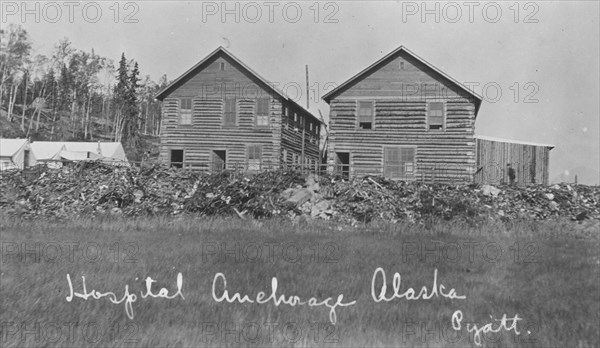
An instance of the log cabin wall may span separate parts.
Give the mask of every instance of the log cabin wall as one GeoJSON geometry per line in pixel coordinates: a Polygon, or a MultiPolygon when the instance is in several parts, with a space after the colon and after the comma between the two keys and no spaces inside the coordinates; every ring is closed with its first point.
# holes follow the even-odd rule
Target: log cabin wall
{"type": "MultiPolygon", "coordinates": [[[[183,151],[183,165],[188,168],[197,169],[209,169],[218,158],[215,153],[225,154],[225,167],[229,169],[238,169],[249,168],[249,158],[255,154],[256,146],[260,147],[260,169],[280,167],[284,153],[291,164],[294,159],[300,164],[302,149],[302,132],[295,131],[290,126],[286,110],[292,116],[296,113],[298,120],[302,120],[306,134],[304,150],[306,165],[318,160],[319,139],[310,133],[314,129],[320,128],[321,122],[311,114],[283,95],[222,48],[219,48],[193,68],[188,71],[159,94],[157,98],[163,101],[162,108],[163,118],[161,129],[160,160],[167,163],[176,162],[171,157],[173,149],[183,151]],[[231,114],[235,109],[235,123],[232,122],[231,114]],[[265,108],[268,108],[268,123],[265,119],[265,108]],[[263,104],[268,99],[268,105],[263,104]]],[[[303,129],[301,122],[294,122],[296,128],[303,129]]]]}
{"type": "Polygon", "coordinates": [[[476,138],[477,150],[477,168],[475,177],[475,181],[479,183],[494,184],[509,183],[507,164],[510,164],[515,170],[515,182],[517,185],[540,184],[548,185],[549,181],[549,156],[552,146],[546,145],[538,145],[503,141],[499,141],[476,138]]]}
{"type": "Polygon", "coordinates": [[[282,104],[280,99],[272,95],[251,77],[243,73],[236,63],[222,56],[215,59],[203,70],[191,77],[164,99],[162,107],[163,115],[160,155],[163,162],[170,162],[170,150],[184,150],[184,162],[194,167],[211,163],[214,150],[226,150],[226,164],[228,168],[247,162],[249,145],[262,145],[262,159],[264,163],[277,163],[281,147],[276,134],[281,127],[282,104]],[[269,99],[269,126],[258,126],[256,120],[257,99],[264,98],[269,99]],[[192,125],[181,124],[179,104],[180,99],[192,98],[192,125]],[[232,126],[224,125],[225,99],[235,98],[236,124],[232,126]]]}
{"type": "Polygon", "coordinates": [[[475,99],[463,90],[433,71],[419,60],[401,50],[397,55],[383,62],[373,70],[336,95],[330,101],[330,137],[328,153],[328,164],[333,167],[339,164],[336,153],[349,153],[350,175],[387,175],[385,167],[386,157],[385,148],[407,148],[408,153],[414,151],[414,168],[406,167],[407,171],[394,179],[451,182],[472,181],[475,165],[475,151],[474,128],[476,110],[475,99]],[[442,129],[429,129],[427,115],[429,102],[442,102],[445,115],[442,129]],[[358,121],[358,104],[365,101],[373,103],[374,113],[372,129],[360,129],[358,121]]]}
{"type": "Polygon", "coordinates": [[[303,165],[304,167],[315,168],[320,163],[319,156],[321,122],[313,116],[302,109],[287,103],[285,106],[284,113],[282,117],[281,132],[282,163],[286,165],[303,165]],[[304,132],[304,164],[302,164],[302,141],[303,137],[302,132],[304,132]]]}

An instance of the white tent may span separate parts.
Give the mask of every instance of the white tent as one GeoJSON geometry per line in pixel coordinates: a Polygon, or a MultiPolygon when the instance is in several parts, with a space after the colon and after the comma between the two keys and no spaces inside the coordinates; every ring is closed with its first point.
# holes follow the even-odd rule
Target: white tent
{"type": "Polygon", "coordinates": [[[30,145],[27,139],[4,139],[0,138],[0,170],[13,169],[22,169],[36,164],[36,160],[35,156],[31,150],[30,145]]]}
{"type": "Polygon", "coordinates": [[[70,161],[93,160],[100,159],[105,162],[129,164],[124,150],[120,142],[33,142],[32,146],[37,158],[45,160],[54,161],[66,160],[70,161]]]}
{"type": "Polygon", "coordinates": [[[66,148],[63,142],[43,142],[37,141],[30,144],[32,150],[35,155],[36,159],[39,161],[60,160],[60,152],[67,149],[66,148]]]}

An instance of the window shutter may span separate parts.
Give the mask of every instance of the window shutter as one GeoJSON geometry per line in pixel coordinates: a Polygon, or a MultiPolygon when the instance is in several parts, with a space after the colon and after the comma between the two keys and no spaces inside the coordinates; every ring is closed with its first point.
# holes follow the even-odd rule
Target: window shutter
{"type": "Polygon", "coordinates": [[[224,120],[223,122],[224,126],[235,126],[236,124],[236,99],[234,98],[226,98],[225,101],[224,120]]]}

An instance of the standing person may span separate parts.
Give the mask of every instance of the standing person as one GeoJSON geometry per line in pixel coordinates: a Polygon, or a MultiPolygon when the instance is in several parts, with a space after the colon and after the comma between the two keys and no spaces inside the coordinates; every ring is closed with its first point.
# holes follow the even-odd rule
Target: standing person
{"type": "Polygon", "coordinates": [[[507,164],[508,170],[508,172],[509,182],[512,187],[515,183],[516,174],[514,168],[510,165],[512,164],[507,164]]]}

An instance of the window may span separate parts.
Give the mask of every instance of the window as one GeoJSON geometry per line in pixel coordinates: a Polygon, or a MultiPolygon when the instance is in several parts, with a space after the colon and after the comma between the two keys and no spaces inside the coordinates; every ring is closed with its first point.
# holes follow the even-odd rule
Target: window
{"type": "Polygon", "coordinates": [[[428,112],[427,116],[428,124],[428,128],[432,130],[442,130],[444,127],[444,102],[429,102],[428,105],[428,112]]]}
{"type": "Polygon", "coordinates": [[[225,69],[225,62],[220,62],[219,65],[219,69],[222,71],[226,70],[225,69]]]}
{"type": "Polygon", "coordinates": [[[400,70],[404,70],[405,68],[405,63],[404,62],[400,62],[400,70]]]}
{"type": "Polygon", "coordinates": [[[192,99],[190,98],[183,98],[185,99],[180,99],[179,118],[179,124],[186,125],[191,125],[192,123],[192,99]]]}
{"type": "Polygon", "coordinates": [[[261,166],[262,156],[262,146],[260,145],[249,145],[248,148],[248,170],[252,170],[255,171],[260,170],[261,166]]]}
{"type": "Polygon", "coordinates": [[[373,116],[374,102],[366,102],[360,101],[358,107],[358,127],[362,129],[372,129],[373,125],[373,116]]]}
{"type": "Polygon", "coordinates": [[[269,99],[265,98],[261,98],[256,100],[256,126],[259,127],[265,127],[269,125],[269,99]]]}
{"type": "Polygon", "coordinates": [[[234,98],[225,98],[223,125],[231,127],[236,126],[236,99],[234,98]]]}
{"type": "Polygon", "coordinates": [[[309,131],[312,132],[313,132],[313,124],[311,121],[309,124],[309,131]]]}
{"type": "Polygon", "coordinates": [[[401,180],[413,179],[415,175],[415,157],[416,147],[386,147],[384,150],[384,177],[392,179],[403,179],[401,180]]]}

